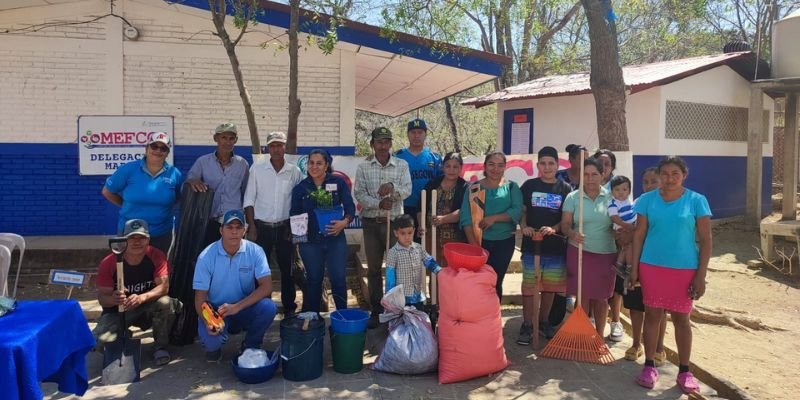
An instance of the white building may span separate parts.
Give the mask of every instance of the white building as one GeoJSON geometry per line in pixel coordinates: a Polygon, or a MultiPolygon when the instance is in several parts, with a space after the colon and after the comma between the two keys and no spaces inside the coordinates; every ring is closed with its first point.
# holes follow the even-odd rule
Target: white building
{"type": "MultiPolygon", "coordinates": [[[[227,56],[214,31],[207,0],[185,0],[175,4],[160,0],[6,0],[0,2],[0,120],[5,121],[0,131],[0,166],[5,172],[0,180],[0,230],[29,235],[59,234],[72,235],[113,233],[117,209],[99,195],[105,176],[81,176],[78,170],[77,116],[85,115],[165,115],[174,117],[175,163],[185,173],[197,156],[211,151],[213,127],[230,120],[240,126],[239,154],[249,158],[249,139],[242,105],[227,56]]],[[[325,55],[312,45],[301,48],[299,96],[302,101],[298,139],[299,152],[322,146],[334,154],[349,155],[354,153],[354,115],[356,109],[396,116],[495,78],[510,60],[496,55],[450,46],[451,52],[443,56],[430,50],[434,42],[399,33],[394,41],[381,37],[379,28],[350,21],[338,31],[340,41],[331,55],[325,55]]],[[[237,47],[245,80],[250,92],[262,141],[269,131],[286,130],[288,123],[288,56],[285,48],[288,23],[288,6],[261,0],[265,12],[258,17],[259,22],[237,47]]],[[[319,33],[327,25],[309,21],[309,14],[303,14],[301,43],[306,44],[306,33],[319,33]]],[[[236,31],[230,16],[226,21],[230,32],[236,31]]]]}
{"type": "MultiPolygon", "coordinates": [[[[633,159],[633,177],[635,182],[646,167],[654,166],[663,155],[679,155],[687,161],[691,170],[686,185],[706,195],[716,218],[744,214],[748,127],[748,111],[750,104],[750,82],[755,76],[755,57],[748,51],[624,67],[623,72],[628,94],[626,105],[627,130],[633,159]]],[[[582,144],[591,150],[598,147],[595,105],[587,73],[543,77],[463,102],[477,107],[497,102],[498,144],[506,152],[519,152],[520,144],[532,152],[547,144],[562,150],[570,143],[582,144]],[[512,127],[523,120],[531,121],[530,130],[512,132],[512,127]]],[[[766,135],[762,146],[764,166],[762,193],[762,214],[771,211],[770,192],[772,156],[771,135],[766,135]]],[[[773,99],[763,94],[764,132],[772,132],[773,99]]],[[[635,194],[641,193],[641,188],[636,186],[635,194]]],[[[762,70],[759,75],[770,73],[762,70]]]]}

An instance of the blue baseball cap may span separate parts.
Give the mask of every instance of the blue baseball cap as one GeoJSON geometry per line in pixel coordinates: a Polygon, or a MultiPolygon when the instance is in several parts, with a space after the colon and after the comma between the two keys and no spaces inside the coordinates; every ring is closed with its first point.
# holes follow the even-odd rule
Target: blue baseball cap
{"type": "Polygon", "coordinates": [[[418,118],[412,120],[408,122],[407,127],[407,131],[409,131],[413,129],[422,129],[426,131],[427,133],[427,126],[425,120],[418,118]]]}
{"type": "Polygon", "coordinates": [[[243,212],[240,210],[229,210],[224,214],[223,219],[223,225],[226,225],[232,222],[238,220],[243,226],[245,223],[245,218],[243,212]]]}

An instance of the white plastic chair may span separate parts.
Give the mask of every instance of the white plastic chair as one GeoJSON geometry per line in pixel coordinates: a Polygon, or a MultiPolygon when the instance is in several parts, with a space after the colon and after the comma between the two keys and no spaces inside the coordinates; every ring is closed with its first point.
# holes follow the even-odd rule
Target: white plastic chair
{"type": "MultiPolygon", "coordinates": [[[[20,235],[12,233],[0,233],[0,243],[4,244],[9,250],[9,251],[13,252],[15,247],[19,249],[20,253],[18,264],[18,268],[16,273],[13,292],[11,297],[16,297],[16,296],[21,268],[26,247],[26,243],[24,238],[20,235]]],[[[9,269],[10,272],[10,266],[9,269]]]]}
{"type": "Polygon", "coordinates": [[[7,280],[11,261],[11,250],[3,244],[0,244],[0,289],[2,292],[2,296],[7,296],[8,292],[7,280]]]}

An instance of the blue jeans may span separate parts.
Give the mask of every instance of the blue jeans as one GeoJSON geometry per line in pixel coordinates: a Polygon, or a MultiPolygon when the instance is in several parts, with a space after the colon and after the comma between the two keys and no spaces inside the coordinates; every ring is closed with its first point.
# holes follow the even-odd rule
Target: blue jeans
{"type": "Polygon", "coordinates": [[[493,269],[497,275],[496,289],[498,297],[502,300],[503,281],[515,249],[515,240],[514,236],[508,237],[510,238],[499,240],[491,240],[483,239],[482,243],[482,247],[489,252],[489,256],[487,262],[493,269]]]}
{"type": "Polygon", "coordinates": [[[242,310],[235,315],[224,318],[225,326],[219,335],[209,335],[202,317],[198,317],[198,335],[203,346],[206,352],[212,352],[220,349],[228,341],[228,333],[235,334],[241,332],[242,330],[246,331],[244,342],[244,348],[261,348],[264,336],[274,319],[277,311],[276,306],[270,298],[265,298],[260,300],[256,303],[242,310]]]}
{"type": "Polygon", "coordinates": [[[303,311],[310,311],[319,312],[321,303],[322,291],[322,285],[326,267],[333,294],[335,304],[337,309],[343,309],[347,307],[346,266],[348,254],[348,249],[344,232],[334,237],[325,237],[321,242],[311,243],[301,243],[298,248],[306,270],[307,280],[303,303],[303,311]]]}

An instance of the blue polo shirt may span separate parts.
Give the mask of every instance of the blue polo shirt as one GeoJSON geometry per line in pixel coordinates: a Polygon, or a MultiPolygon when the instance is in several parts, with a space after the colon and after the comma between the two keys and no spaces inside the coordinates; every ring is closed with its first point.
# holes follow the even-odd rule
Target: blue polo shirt
{"type": "Polygon", "coordinates": [[[421,153],[415,156],[406,148],[397,151],[395,155],[408,163],[412,187],[412,191],[410,196],[404,200],[404,207],[411,207],[416,208],[420,207],[420,195],[426,184],[434,178],[443,174],[441,162],[442,158],[439,154],[431,151],[429,147],[424,147],[421,153]]]}
{"type": "Polygon", "coordinates": [[[224,250],[221,240],[216,241],[204,249],[198,257],[193,278],[193,290],[208,290],[208,301],[217,308],[225,303],[234,304],[251,294],[257,288],[257,280],[271,274],[265,253],[261,247],[253,242],[243,239],[237,252],[232,257],[224,250]]]}
{"type": "Polygon", "coordinates": [[[647,218],[647,230],[640,260],[645,263],[662,267],[678,269],[698,269],[699,251],[696,241],[696,222],[698,218],[708,217],[712,215],[707,199],[703,195],[686,188],[684,192],[678,199],[668,202],[664,201],[658,189],[642,194],[635,203],[634,212],[647,218]]]}
{"type": "Polygon", "coordinates": [[[110,192],[120,195],[123,199],[118,220],[118,232],[122,232],[126,221],[137,218],[145,220],[149,225],[150,235],[159,236],[169,233],[173,227],[173,209],[179,196],[183,180],[182,173],[175,167],[165,162],[161,171],[152,176],[146,169],[145,158],[140,160],[132,161],[121,166],[106,180],[105,186],[110,192]]]}

